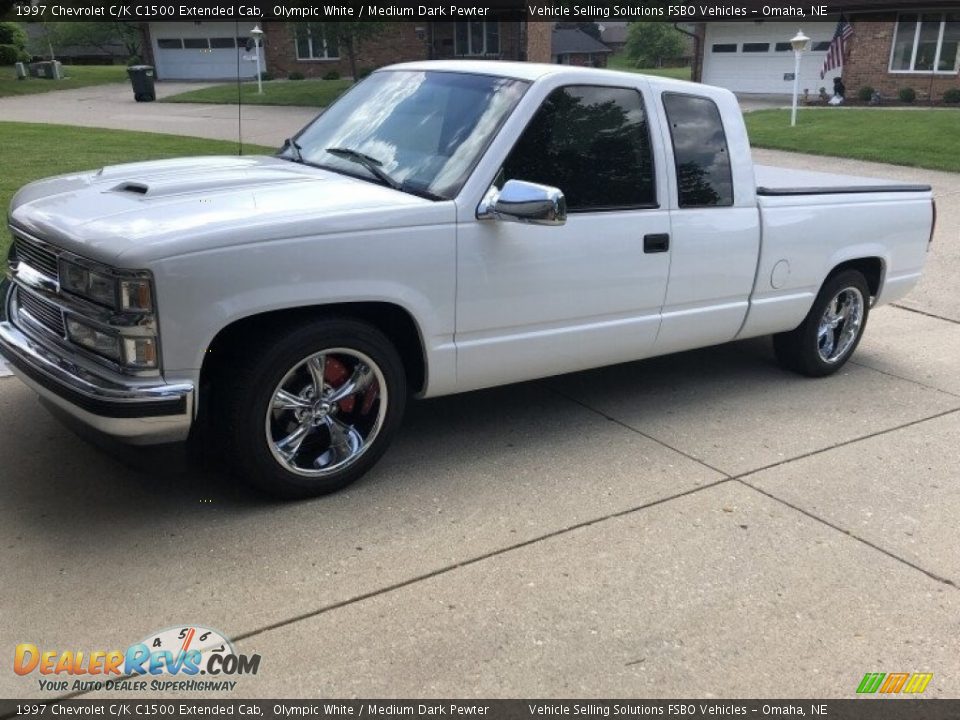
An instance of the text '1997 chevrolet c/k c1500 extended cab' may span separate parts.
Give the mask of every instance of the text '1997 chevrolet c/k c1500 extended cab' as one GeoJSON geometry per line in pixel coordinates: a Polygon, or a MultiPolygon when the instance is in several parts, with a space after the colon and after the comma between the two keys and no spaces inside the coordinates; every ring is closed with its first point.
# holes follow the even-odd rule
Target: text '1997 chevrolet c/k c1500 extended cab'
{"type": "Polygon", "coordinates": [[[142,444],[201,438],[218,446],[240,476],[276,495],[302,497],[336,490],[356,479],[376,462],[399,427],[408,395],[429,398],[770,334],[781,364],[810,376],[829,375],[854,353],[872,307],[902,298],[920,278],[936,213],[930,187],[754,166],[738,101],[724,89],[633,74],[550,65],[457,61],[402,64],[381,69],[359,83],[272,156],[186,158],[116,166],[34,182],[18,192],[9,211],[14,243],[3,288],[0,351],[20,378],[59,410],[107,434],[142,444]]]}

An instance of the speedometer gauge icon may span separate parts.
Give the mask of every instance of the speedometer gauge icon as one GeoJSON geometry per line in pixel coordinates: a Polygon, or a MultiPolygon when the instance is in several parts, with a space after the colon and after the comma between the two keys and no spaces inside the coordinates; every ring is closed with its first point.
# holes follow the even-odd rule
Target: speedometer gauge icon
{"type": "Polygon", "coordinates": [[[167,670],[176,673],[184,658],[190,656],[193,661],[189,664],[201,668],[200,674],[206,674],[205,669],[212,657],[218,655],[222,657],[235,654],[232,643],[219,631],[207,627],[185,625],[168,628],[148,636],[141,641],[154,657],[161,656],[153,662],[167,670]]]}

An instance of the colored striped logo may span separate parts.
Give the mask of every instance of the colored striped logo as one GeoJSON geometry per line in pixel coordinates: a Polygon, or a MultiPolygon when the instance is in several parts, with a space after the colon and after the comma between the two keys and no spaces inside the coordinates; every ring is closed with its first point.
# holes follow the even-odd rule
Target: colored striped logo
{"type": "Polygon", "coordinates": [[[885,694],[919,694],[924,692],[927,686],[932,679],[934,673],[866,673],[860,683],[856,692],[860,694],[872,694],[876,693],[885,694]]]}

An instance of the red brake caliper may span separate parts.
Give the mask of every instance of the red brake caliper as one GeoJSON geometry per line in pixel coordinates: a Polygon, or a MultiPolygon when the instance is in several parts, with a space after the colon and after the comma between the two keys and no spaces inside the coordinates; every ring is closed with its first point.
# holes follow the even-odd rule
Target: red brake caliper
{"type": "MultiPolygon", "coordinates": [[[[325,362],[324,381],[335,390],[341,387],[349,378],[351,374],[343,363],[336,358],[328,357],[325,362]]],[[[370,411],[378,391],[378,384],[375,379],[364,393],[363,401],[360,412],[365,415],[370,411]]],[[[356,400],[355,396],[350,396],[339,401],[339,409],[348,414],[354,410],[356,400]]]]}

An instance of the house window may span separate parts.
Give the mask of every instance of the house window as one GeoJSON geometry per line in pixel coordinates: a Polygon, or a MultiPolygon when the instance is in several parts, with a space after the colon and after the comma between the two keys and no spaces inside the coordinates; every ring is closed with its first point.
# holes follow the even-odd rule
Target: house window
{"type": "Polygon", "coordinates": [[[743,43],[743,53],[764,53],[769,51],[770,47],[770,43],[743,43]]]}
{"type": "Polygon", "coordinates": [[[158,49],[182,49],[183,47],[182,39],[178,38],[161,38],[157,40],[158,49]]]}
{"type": "Polygon", "coordinates": [[[737,44],[734,43],[724,44],[712,44],[712,52],[717,53],[736,53],[737,49],[737,44]]]}
{"type": "Polygon", "coordinates": [[[500,51],[499,32],[499,22],[456,22],[455,27],[455,54],[459,56],[475,56],[498,55],[500,51]]]}
{"type": "Polygon", "coordinates": [[[957,74],[958,70],[958,46],[960,46],[960,13],[912,13],[899,15],[892,51],[890,66],[891,72],[925,72],[957,74]]]}
{"type": "MultiPolygon", "coordinates": [[[[810,44],[810,51],[815,52],[825,52],[829,50],[831,43],[830,41],[820,41],[810,44]]],[[[787,52],[792,51],[792,45],[788,42],[778,42],[775,46],[775,52],[787,52]]]]}
{"type": "Polygon", "coordinates": [[[295,28],[295,34],[297,58],[301,60],[326,59],[339,59],[339,49],[336,37],[332,37],[332,33],[325,33],[323,25],[316,23],[296,23],[295,28]]]}
{"type": "Polygon", "coordinates": [[[184,38],[183,45],[185,49],[209,49],[208,38],[184,38]]]}
{"type": "Polygon", "coordinates": [[[236,42],[234,37],[214,37],[210,39],[210,47],[213,49],[232,49],[236,47],[236,42]]]}

